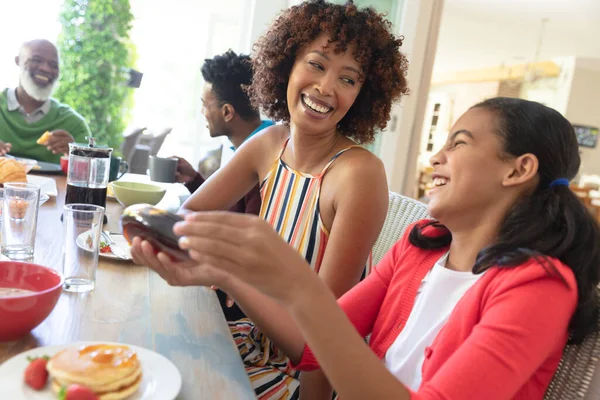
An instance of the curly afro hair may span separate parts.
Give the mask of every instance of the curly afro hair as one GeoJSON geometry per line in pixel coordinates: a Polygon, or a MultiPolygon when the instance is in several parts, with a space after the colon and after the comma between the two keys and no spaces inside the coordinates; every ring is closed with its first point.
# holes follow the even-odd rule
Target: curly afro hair
{"type": "Polygon", "coordinates": [[[206,59],[201,69],[202,74],[205,81],[212,84],[212,90],[221,102],[231,104],[235,110],[242,118],[246,120],[259,117],[259,113],[257,108],[253,107],[247,94],[244,88],[252,83],[253,72],[250,56],[242,54],[238,55],[234,52],[230,50],[223,54],[215,56],[211,59],[206,59]]]}
{"type": "Polygon", "coordinates": [[[254,46],[255,55],[253,59],[254,75],[253,83],[248,89],[253,104],[260,108],[272,119],[289,123],[290,117],[286,97],[289,76],[297,54],[324,32],[330,36],[329,43],[333,45],[335,54],[343,53],[353,44],[355,49],[354,57],[363,68],[363,85],[354,103],[338,125],[338,132],[360,143],[367,143],[374,139],[376,128],[384,129],[389,119],[392,103],[408,92],[406,77],[408,62],[406,58],[399,50],[403,38],[396,38],[391,32],[391,23],[371,7],[359,9],[350,1],[343,5],[337,5],[321,0],[311,0],[283,11],[264,36],[260,38],[254,46]]]}

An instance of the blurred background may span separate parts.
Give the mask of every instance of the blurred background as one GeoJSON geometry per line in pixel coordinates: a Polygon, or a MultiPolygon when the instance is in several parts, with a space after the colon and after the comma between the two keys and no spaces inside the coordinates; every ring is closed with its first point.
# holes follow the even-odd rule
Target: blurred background
{"type": "MultiPolygon", "coordinates": [[[[600,150],[597,145],[600,114],[596,103],[600,87],[600,2],[596,0],[362,0],[356,4],[372,6],[389,17],[396,33],[405,36],[403,48],[410,61],[409,78],[412,94],[394,107],[388,127],[368,148],[384,160],[391,190],[426,200],[430,172],[428,160],[442,145],[453,123],[468,107],[487,98],[498,96],[520,97],[541,102],[559,111],[573,123],[579,136],[583,163],[581,173],[585,176],[600,176],[600,150]]],[[[282,9],[299,2],[294,0],[171,0],[167,2],[155,0],[24,0],[0,4],[0,36],[0,87],[15,87],[18,82],[18,68],[13,61],[21,43],[32,38],[45,38],[56,41],[63,56],[61,86],[54,96],[79,110],[107,145],[120,149],[127,136],[136,131],[149,138],[163,135],[156,152],[163,156],[178,155],[186,158],[196,165],[209,151],[222,148],[224,162],[229,156],[227,139],[210,139],[200,106],[202,79],[200,68],[204,59],[231,49],[240,53],[251,53],[253,43],[282,9]],[[81,64],[102,62],[112,65],[114,79],[107,83],[81,78],[81,64]],[[107,100],[94,95],[99,85],[113,85],[119,94],[106,105],[107,100]],[[131,69],[144,74],[138,89],[125,84],[132,76],[131,69]],[[107,31],[115,41],[115,45],[106,46],[107,31]],[[86,106],[93,102],[101,103],[96,108],[86,106]]]]}

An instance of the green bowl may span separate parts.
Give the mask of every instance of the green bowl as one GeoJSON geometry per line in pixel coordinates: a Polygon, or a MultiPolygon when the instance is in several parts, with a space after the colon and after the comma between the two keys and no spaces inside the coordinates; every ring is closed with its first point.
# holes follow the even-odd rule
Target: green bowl
{"type": "Polygon", "coordinates": [[[127,207],[131,205],[144,203],[146,204],[155,205],[161,201],[165,194],[166,190],[162,187],[150,184],[135,182],[125,182],[116,181],[111,182],[113,191],[117,200],[124,206],[127,207]]]}

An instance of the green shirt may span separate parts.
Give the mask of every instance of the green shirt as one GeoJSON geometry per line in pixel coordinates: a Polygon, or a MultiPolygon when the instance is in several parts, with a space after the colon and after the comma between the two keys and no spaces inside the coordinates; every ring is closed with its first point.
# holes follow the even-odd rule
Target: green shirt
{"type": "Polygon", "coordinates": [[[7,103],[7,89],[0,93],[0,140],[12,144],[11,155],[55,163],[59,163],[61,155],[52,154],[45,146],[35,143],[44,132],[61,129],[70,133],[78,143],[86,143],[85,136],[91,136],[89,128],[83,117],[68,106],[60,103],[54,99],[50,99],[50,111],[40,120],[33,123],[27,123],[24,115],[19,110],[9,111],[7,103]]]}

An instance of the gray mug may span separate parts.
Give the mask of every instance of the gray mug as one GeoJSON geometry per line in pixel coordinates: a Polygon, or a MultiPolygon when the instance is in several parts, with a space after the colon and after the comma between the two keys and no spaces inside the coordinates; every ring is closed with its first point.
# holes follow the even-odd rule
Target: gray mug
{"type": "Polygon", "coordinates": [[[176,182],[177,158],[163,158],[155,156],[150,156],[149,161],[149,165],[150,177],[152,181],[158,182],[171,183],[176,182]]]}

